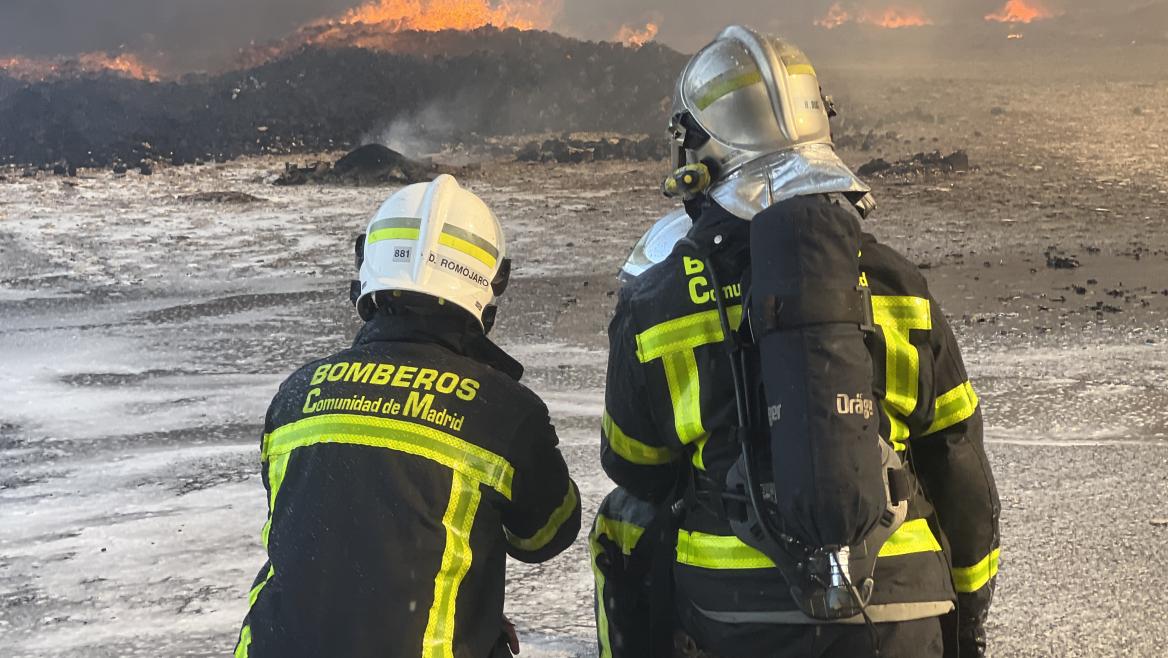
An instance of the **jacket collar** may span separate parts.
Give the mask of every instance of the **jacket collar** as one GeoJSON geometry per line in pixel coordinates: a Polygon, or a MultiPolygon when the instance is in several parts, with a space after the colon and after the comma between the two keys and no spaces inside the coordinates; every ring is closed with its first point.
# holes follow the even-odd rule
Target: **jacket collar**
{"type": "Polygon", "coordinates": [[[517,381],[521,380],[524,370],[523,366],[490,340],[473,319],[443,314],[420,314],[408,313],[395,315],[379,312],[362,327],[355,338],[354,347],[386,342],[400,342],[439,345],[451,351],[496,369],[517,381]]]}

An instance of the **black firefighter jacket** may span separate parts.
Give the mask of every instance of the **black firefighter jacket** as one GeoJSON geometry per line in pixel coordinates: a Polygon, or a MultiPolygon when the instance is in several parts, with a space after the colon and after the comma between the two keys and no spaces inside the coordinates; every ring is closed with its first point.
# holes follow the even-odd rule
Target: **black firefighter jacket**
{"type": "MultiPolygon", "coordinates": [[[[954,337],[917,267],[865,234],[861,254],[861,284],[870,287],[876,330],[867,340],[874,364],[874,389],[881,406],[881,436],[893,444],[916,478],[909,519],[879,552],[872,615],[878,621],[894,621],[941,614],[959,602],[963,651],[971,651],[984,642],[983,622],[992,596],[999,555],[999,500],[982,441],[982,417],[954,337]]],[[[610,328],[610,356],[602,437],[602,463],[610,478],[638,499],[660,502],[678,482],[679,469],[695,469],[717,483],[738,457],[738,446],[727,430],[736,423],[732,378],[709,276],[702,263],[678,250],[623,289],[610,328]]],[[[690,632],[707,650],[734,656],[709,629],[711,620],[787,623],[796,607],[782,578],[769,559],[736,538],[725,521],[700,506],[688,511],[677,537],[674,576],[681,617],[706,616],[690,632]]],[[[716,206],[709,206],[690,234],[707,245],[721,234],[723,247],[712,257],[733,319],[741,318],[742,276],[749,268],[749,225],[716,206]]],[[[603,505],[592,535],[593,555],[608,546],[628,555],[639,538],[646,511],[614,500],[603,505]]],[[[849,212],[822,196],[796,198],[765,211],[756,221],[763,221],[768,213],[793,212],[822,214],[849,212]]],[[[604,654],[608,620],[601,618],[601,650],[604,654]]]]}
{"type": "Polygon", "coordinates": [[[581,522],[578,490],[570,478],[544,403],[517,381],[523,369],[477,331],[452,318],[378,315],[363,328],[351,349],[302,367],[283,384],[268,410],[262,446],[262,479],[268,493],[269,513],[262,535],[269,559],[257,577],[235,655],[262,658],[487,658],[501,633],[506,554],[527,562],[544,562],[566,549],[575,539],[581,522]]]}

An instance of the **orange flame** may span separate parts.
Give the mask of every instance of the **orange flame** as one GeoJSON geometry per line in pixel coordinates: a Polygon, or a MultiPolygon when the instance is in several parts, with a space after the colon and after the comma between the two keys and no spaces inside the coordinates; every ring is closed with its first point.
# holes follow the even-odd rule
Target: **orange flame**
{"type": "Polygon", "coordinates": [[[828,29],[833,29],[850,22],[875,26],[890,29],[896,29],[910,27],[920,27],[933,25],[933,21],[919,8],[895,5],[887,7],[881,10],[865,9],[852,12],[839,3],[835,3],[829,9],[826,15],[815,21],[815,25],[828,29]]]}
{"type": "Polygon", "coordinates": [[[113,56],[103,52],[91,52],[70,57],[44,58],[28,58],[16,57],[0,59],[0,69],[17,78],[35,80],[42,80],[72,76],[79,76],[108,73],[141,80],[156,81],[160,79],[159,71],[145,63],[134,54],[123,53],[113,56]]]}
{"type": "Polygon", "coordinates": [[[1037,20],[1053,18],[1055,14],[1036,0],[1008,0],[1002,9],[986,16],[984,20],[1005,23],[1021,23],[1028,24],[1037,20]]]}
{"type": "Polygon", "coordinates": [[[559,10],[561,0],[507,0],[500,2],[485,0],[371,0],[337,18],[326,19],[304,26],[297,34],[271,46],[253,49],[249,58],[259,62],[266,61],[305,44],[384,50],[393,50],[397,41],[394,36],[406,31],[433,32],[444,30],[466,31],[489,27],[529,30],[549,28],[559,10]]]}
{"type": "Polygon", "coordinates": [[[649,22],[642,28],[638,29],[628,25],[623,25],[615,36],[615,40],[630,48],[639,48],[654,40],[658,33],[660,28],[656,23],[649,22]]]}
{"type": "Polygon", "coordinates": [[[349,25],[361,23],[369,25],[389,25],[396,31],[408,30],[437,31],[446,29],[469,30],[490,26],[501,28],[513,27],[522,30],[529,30],[550,26],[550,18],[542,2],[503,2],[494,6],[486,0],[371,0],[365,4],[349,11],[337,22],[349,25]]]}

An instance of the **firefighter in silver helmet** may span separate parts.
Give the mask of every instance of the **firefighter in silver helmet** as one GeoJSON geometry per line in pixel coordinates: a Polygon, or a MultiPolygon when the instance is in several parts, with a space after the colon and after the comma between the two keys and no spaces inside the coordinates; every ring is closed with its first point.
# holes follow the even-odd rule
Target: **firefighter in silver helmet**
{"type": "MultiPolygon", "coordinates": [[[[625,281],[609,331],[610,355],[602,432],[602,466],[618,487],[602,504],[589,537],[597,591],[598,638],[601,657],[642,656],[982,656],[986,645],[985,624],[998,572],[1000,504],[983,444],[981,410],[948,322],[916,266],[857,227],[875,207],[870,190],[834,153],[829,122],[833,109],[808,58],[795,45],[737,26],[728,28],[692,58],[678,82],[669,131],[675,149],[665,194],[682,199],[688,217],[668,215],[641,240],[621,274],[625,281]],[[857,312],[870,362],[873,421],[878,421],[878,440],[896,451],[904,474],[894,498],[907,502],[907,517],[873,550],[871,579],[858,614],[826,620],[808,611],[774,558],[741,531],[742,507],[784,505],[773,492],[786,490],[783,455],[770,455],[757,466],[770,487],[754,500],[729,490],[742,456],[743,425],[775,425],[784,411],[755,405],[753,415],[738,413],[740,369],[765,380],[758,351],[743,348],[741,363],[732,366],[726,352],[765,334],[756,314],[760,272],[753,264],[774,256],[752,248],[752,229],[800,224],[856,226],[858,286],[847,296],[817,293],[813,280],[790,308],[770,308],[776,327],[815,323],[814,317],[857,312]]],[[[831,354],[807,354],[831,364],[831,354]]],[[[856,413],[849,402],[839,413],[856,413]]]]}

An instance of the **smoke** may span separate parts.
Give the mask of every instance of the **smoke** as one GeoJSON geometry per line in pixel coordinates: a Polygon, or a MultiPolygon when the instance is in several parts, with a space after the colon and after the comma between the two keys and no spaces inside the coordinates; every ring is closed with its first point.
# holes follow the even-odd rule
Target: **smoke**
{"type": "Polygon", "coordinates": [[[455,105],[449,102],[435,102],[416,112],[411,112],[395,117],[386,127],[365,136],[362,141],[366,143],[379,143],[408,157],[418,159],[440,152],[449,141],[457,135],[460,124],[452,109],[455,105]]]}

